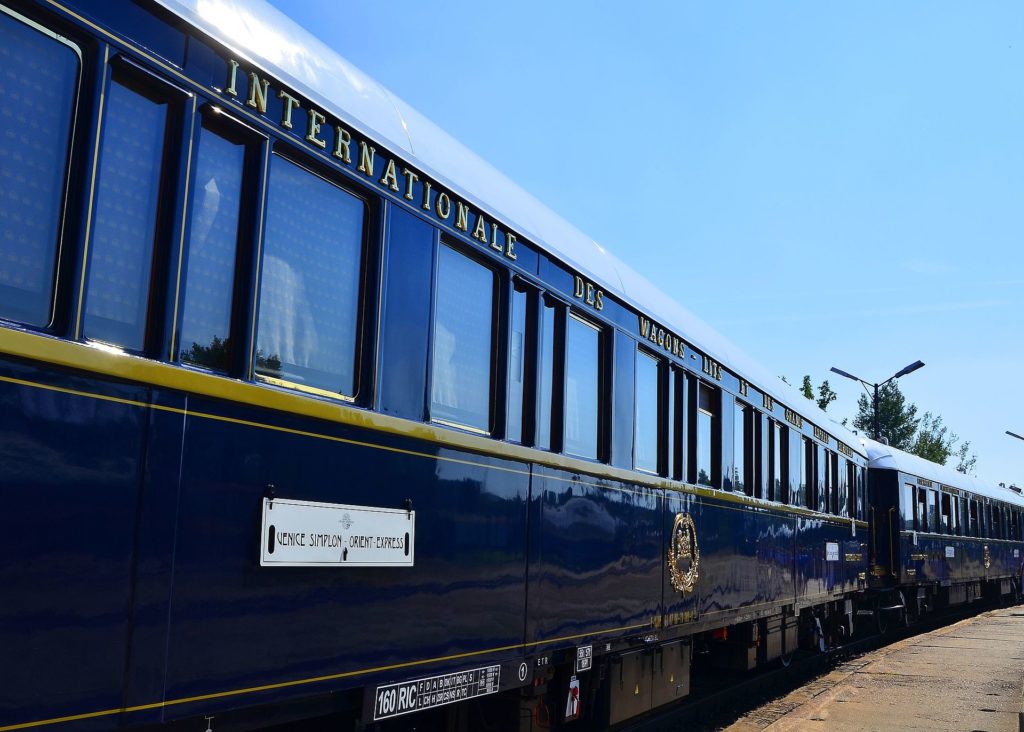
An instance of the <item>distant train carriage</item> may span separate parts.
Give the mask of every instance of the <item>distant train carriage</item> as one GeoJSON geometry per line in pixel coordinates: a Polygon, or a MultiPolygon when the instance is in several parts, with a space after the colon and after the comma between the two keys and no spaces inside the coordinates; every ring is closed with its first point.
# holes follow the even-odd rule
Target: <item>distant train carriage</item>
{"type": "Polygon", "coordinates": [[[897,615],[908,621],[935,607],[967,603],[982,598],[1021,597],[1021,576],[1024,569],[1024,495],[1002,486],[992,486],[956,471],[886,445],[864,439],[869,458],[869,486],[872,516],[871,587],[887,591],[892,603],[885,606],[898,611],[897,615]]]}
{"type": "MultiPolygon", "coordinates": [[[[849,633],[868,588],[867,454],[855,437],[629,269],[272,8],[258,2],[0,0],[0,406],[0,530],[6,548],[0,564],[0,730],[168,727],[249,729],[319,717],[400,730],[413,713],[419,728],[605,727],[687,695],[692,668],[748,668],[788,657],[798,645],[818,649],[849,633]]],[[[992,543],[989,561],[1008,561],[992,543]]]]}

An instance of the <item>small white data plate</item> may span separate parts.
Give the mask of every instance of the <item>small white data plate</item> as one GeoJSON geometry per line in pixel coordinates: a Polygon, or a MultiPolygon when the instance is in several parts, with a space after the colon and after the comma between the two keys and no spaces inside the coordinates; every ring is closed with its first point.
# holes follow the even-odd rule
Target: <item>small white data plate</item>
{"type": "Polygon", "coordinates": [[[375,721],[496,693],[499,689],[500,664],[470,670],[380,686],[375,689],[373,717],[375,721]]]}
{"type": "Polygon", "coordinates": [[[317,566],[344,567],[410,567],[414,565],[414,547],[415,511],[280,499],[263,498],[260,566],[312,567],[317,566]]]}
{"type": "Polygon", "coordinates": [[[577,647],[576,652],[575,672],[578,674],[582,672],[591,670],[593,658],[593,645],[586,645],[588,646],[577,647]]]}
{"type": "Polygon", "coordinates": [[[839,561],[839,544],[836,542],[826,542],[826,561],[828,562],[839,561]]]}
{"type": "Polygon", "coordinates": [[[955,558],[955,547],[951,546],[945,546],[945,558],[955,558]]]}
{"type": "Polygon", "coordinates": [[[1020,556],[1020,550],[1018,549],[1014,549],[1014,558],[1019,558],[1020,556]]]}

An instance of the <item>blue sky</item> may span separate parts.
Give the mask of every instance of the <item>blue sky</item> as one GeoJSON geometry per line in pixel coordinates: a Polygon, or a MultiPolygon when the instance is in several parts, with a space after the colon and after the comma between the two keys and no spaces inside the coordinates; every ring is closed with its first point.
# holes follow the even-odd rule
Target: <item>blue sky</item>
{"type": "Polygon", "coordinates": [[[918,358],[928,366],[900,380],[904,393],[922,412],[932,410],[978,454],[977,474],[986,480],[1024,485],[1024,443],[1004,435],[1007,429],[1024,435],[1024,7],[1023,3],[848,3],[394,2],[274,1],[293,18],[774,371],[797,384],[804,373],[829,380],[841,397],[828,411],[838,418],[854,415],[859,386],[827,372],[834,365],[870,380],[882,380],[918,358]]]}

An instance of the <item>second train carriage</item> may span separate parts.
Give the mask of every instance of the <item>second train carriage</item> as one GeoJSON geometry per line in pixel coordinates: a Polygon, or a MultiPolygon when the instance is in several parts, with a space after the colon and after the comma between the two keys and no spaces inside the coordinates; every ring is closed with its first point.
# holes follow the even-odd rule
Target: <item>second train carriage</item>
{"type": "Polygon", "coordinates": [[[177,3],[2,0],[0,11],[4,124],[0,308],[0,400],[4,408],[0,527],[7,540],[0,576],[9,600],[0,606],[0,729],[105,729],[156,724],[192,726],[206,714],[235,729],[326,714],[401,726],[405,714],[472,729],[480,713],[509,726],[616,723],[685,695],[694,652],[721,666],[748,668],[848,632],[868,582],[867,456],[857,439],[643,280],[272,9],[260,3],[177,3]]]}
{"type": "Polygon", "coordinates": [[[1009,488],[989,485],[952,469],[866,438],[863,442],[869,457],[869,488],[871,517],[870,567],[871,587],[891,601],[884,605],[905,621],[911,621],[923,612],[939,607],[971,602],[983,597],[1020,599],[1024,557],[1024,497],[1009,488]]]}

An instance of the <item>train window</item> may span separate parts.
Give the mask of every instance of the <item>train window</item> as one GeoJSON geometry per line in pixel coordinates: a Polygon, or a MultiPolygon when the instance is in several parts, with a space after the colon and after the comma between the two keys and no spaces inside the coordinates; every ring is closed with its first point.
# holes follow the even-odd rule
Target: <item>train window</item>
{"type": "Polygon", "coordinates": [[[191,217],[180,342],[180,357],[183,361],[223,371],[228,369],[231,345],[230,332],[242,192],[243,171],[246,153],[245,144],[227,138],[210,128],[209,120],[204,120],[197,148],[196,169],[192,192],[191,217]]]}
{"type": "MultiPolygon", "coordinates": [[[[256,353],[256,372],[264,378],[277,379],[301,388],[351,398],[356,393],[355,374],[359,294],[365,203],[343,189],[275,154],[270,164],[262,261],[256,353]]],[[[473,303],[471,308],[489,309],[490,301],[485,304],[473,303]]],[[[471,382],[462,385],[468,393],[471,382]]]]}
{"type": "Polygon", "coordinates": [[[522,442],[524,438],[523,431],[524,399],[529,390],[526,388],[527,374],[527,356],[533,329],[528,327],[528,308],[530,294],[517,285],[511,292],[511,322],[509,339],[508,392],[506,437],[513,442],[522,442]]]}
{"type": "Polygon", "coordinates": [[[976,537],[980,536],[978,504],[975,499],[969,499],[969,512],[970,536],[976,537]]]}
{"type": "Polygon", "coordinates": [[[491,270],[446,245],[439,247],[437,268],[431,380],[431,418],[436,421],[485,432],[490,431],[490,405],[492,389],[493,311],[496,276],[491,270]]]}
{"type": "Polygon", "coordinates": [[[636,351],[634,433],[634,464],[637,469],[658,473],[659,422],[658,417],[659,404],[663,401],[659,393],[659,361],[640,350],[636,351]]]}
{"type": "Polygon", "coordinates": [[[713,485],[714,476],[713,461],[713,430],[715,426],[717,406],[717,393],[714,388],[699,381],[697,387],[697,397],[695,462],[696,482],[705,485],[713,485]]]}
{"type": "Polygon", "coordinates": [[[836,515],[840,515],[840,511],[845,509],[845,499],[841,496],[842,490],[839,480],[839,466],[838,462],[839,458],[838,453],[827,451],[829,460],[827,471],[831,488],[830,499],[830,512],[836,515]]]}
{"type": "Polygon", "coordinates": [[[599,382],[600,354],[600,331],[597,327],[571,313],[567,322],[566,339],[565,403],[564,408],[564,451],[582,457],[594,459],[598,458],[598,438],[600,395],[599,382]]]}
{"type": "Polygon", "coordinates": [[[536,446],[548,450],[552,449],[552,429],[553,419],[555,360],[555,333],[557,321],[555,304],[545,303],[541,315],[541,342],[539,360],[539,402],[537,410],[536,446]]]}
{"type": "Polygon", "coordinates": [[[950,497],[946,492],[939,492],[940,510],[940,533],[951,534],[954,525],[950,497]]]}
{"type": "Polygon", "coordinates": [[[997,539],[1003,538],[1002,533],[1001,511],[998,506],[992,506],[992,520],[990,538],[997,539]]]}
{"type": "Polygon", "coordinates": [[[752,485],[748,477],[747,472],[752,444],[752,436],[749,422],[750,408],[737,401],[734,406],[733,457],[732,489],[738,492],[745,492],[750,494],[752,485]]]}
{"type": "Polygon", "coordinates": [[[783,429],[782,424],[771,419],[769,432],[770,436],[770,459],[768,488],[769,492],[768,499],[775,501],[785,501],[783,487],[784,475],[783,470],[784,466],[783,455],[787,454],[784,444],[783,429]]]}
{"type": "Polygon", "coordinates": [[[0,91],[0,177],[0,316],[39,327],[50,325],[53,302],[53,288],[80,71],[79,49],[60,37],[25,24],[0,8],[0,68],[4,69],[0,91]]]}
{"type": "Polygon", "coordinates": [[[917,496],[916,503],[915,529],[924,532],[928,531],[928,518],[927,490],[922,488],[915,488],[917,496]]]}
{"type": "Polygon", "coordinates": [[[801,467],[798,500],[794,505],[801,505],[813,509],[817,509],[817,482],[814,467],[814,444],[808,439],[802,436],[801,441],[802,453],[800,463],[801,467]]]}
{"type": "Polygon", "coordinates": [[[136,350],[144,349],[149,306],[152,269],[162,177],[169,106],[166,100],[152,98],[116,79],[110,82],[102,140],[86,298],[85,331],[88,337],[136,350]]]}
{"type": "Polygon", "coordinates": [[[677,379],[681,384],[683,377],[682,372],[670,366],[665,369],[666,379],[666,396],[664,401],[665,417],[665,426],[667,434],[666,447],[666,463],[667,473],[670,478],[680,478],[680,471],[676,465],[677,447],[676,443],[681,437],[680,425],[682,414],[681,402],[677,406],[677,393],[682,393],[682,387],[677,387],[677,379]]]}
{"type": "Polygon", "coordinates": [[[902,526],[904,530],[917,530],[914,492],[915,488],[913,484],[905,483],[902,487],[900,494],[900,511],[902,522],[902,526]]]}

